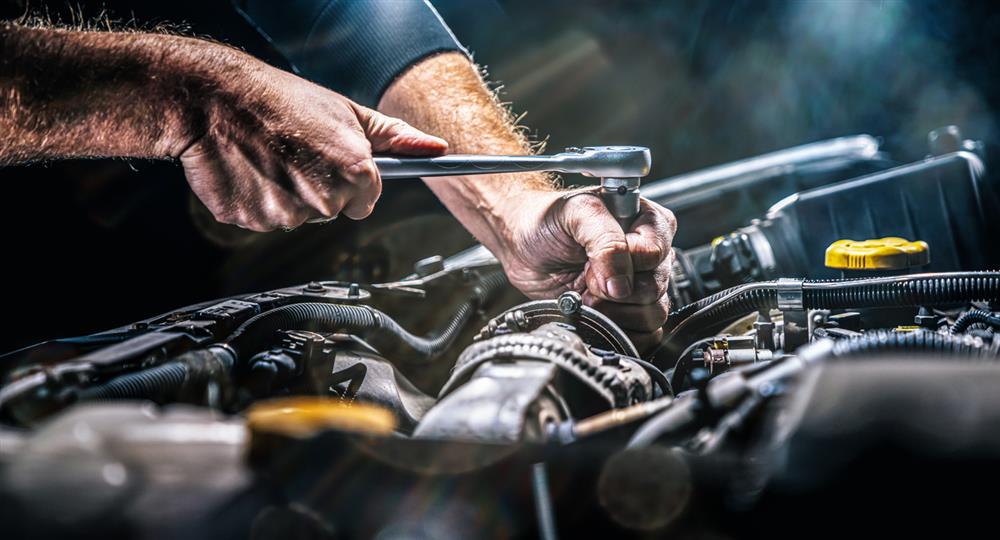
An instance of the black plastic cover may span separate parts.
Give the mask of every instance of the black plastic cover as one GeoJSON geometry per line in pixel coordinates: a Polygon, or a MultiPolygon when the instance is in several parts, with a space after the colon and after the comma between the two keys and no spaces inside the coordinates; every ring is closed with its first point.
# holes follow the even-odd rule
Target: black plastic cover
{"type": "MultiPolygon", "coordinates": [[[[759,227],[768,240],[776,263],[774,269],[764,272],[771,277],[841,278],[864,275],[855,271],[825,268],[825,248],[838,239],[861,240],[893,236],[926,241],[930,247],[930,264],[912,271],[949,271],[994,269],[1000,267],[1000,252],[994,249],[1000,234],[1000,199],[992,182],[988,181],[983,163],[974,153],[957,152],[800,193],[775,204],[759,227]]],[[[757,250],[758,261],[766,267],[766,255],[757,250]]]]}

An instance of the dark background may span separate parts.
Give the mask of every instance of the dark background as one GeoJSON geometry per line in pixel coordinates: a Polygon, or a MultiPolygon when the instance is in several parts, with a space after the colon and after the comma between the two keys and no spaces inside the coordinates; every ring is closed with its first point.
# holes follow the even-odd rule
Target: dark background
{"type": "MultiPolygon", "coordinates": [[[[706,2],[655,2],[438,0],[436,7],[502,90],[502,96],[551,149],[592,144],[632,144],[650,146],[657,178],[825,138],[864,132],[883,137],[884,147],[900,160],[919,159],[926,151],[926,131],[945,124],[959,124],[967,136],[993,143],[997,138],[1000,9],[990,2],[927,1],[706,2]]],[[[49,338],[99,331],[174,308],[226,294],[352,273],[359,257],[348,256],[361,234],[413,212],[442,212],[419,186],[387,191],[375,217],[363,224],[341,223],[294,232],[253,236],[230,230],[195,225],[198,213],[177,164],[101,159],[0,169],[0,219],[5,310],[0,352],[49,338]],[[336,258],[316,246],[344,246],[336,258]],[[270,261],[268,269],[247,261],[270,261]]],[[[69,24],[106,16],[127,25],[180,24],[192,33],[226,41],[279,65],[281,60],[226,1],[116,2],[32,2],[28,8],[69,24]]],[[[24,13],[23,3],[0,4],[7,19],[24,13]]],[[[428,243],[425,254],[451,250],[428,243]]],[[[384,271],[388,278],[401,273],[395,268],[384,271]]]]}

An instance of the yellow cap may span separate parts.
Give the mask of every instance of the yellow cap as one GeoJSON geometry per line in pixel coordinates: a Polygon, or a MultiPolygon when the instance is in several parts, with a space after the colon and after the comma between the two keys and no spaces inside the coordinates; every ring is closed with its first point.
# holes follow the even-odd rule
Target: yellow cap
{"type": "Polygon", "coordinates": [[[347,404],[338,400],[313,397],[293,397],[276,399],[258,402],[251,407],[247,415],[247,423],[252,433],[272,433],[301,438],[311,436],[325,430],[335,430],[380,435],[390,434],[396,428],[396,419],[390,411],[376,406],[364,404],[347,404]]]}
{"type": "Polygon", "coordinates": [[[930,262],[929,245],[923,241],[909,241],[905,239],[896,237],[885,238],[860,241],[844,239],[833,242],[826,250],[825,265],[830,268],[845,269],[902,269],[925,265],[930,262]]]}

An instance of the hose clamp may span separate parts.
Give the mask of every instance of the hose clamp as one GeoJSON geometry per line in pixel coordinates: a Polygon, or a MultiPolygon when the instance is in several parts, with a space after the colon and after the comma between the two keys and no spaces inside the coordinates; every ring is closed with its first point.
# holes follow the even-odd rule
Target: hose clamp
{"type": "Polygon", "coordinates": [[[382,313],[368,305],[360,305],[359,307],[369,312],[377,326],[381,327],[383,323],[381,315],[382,313]]]}
{"type": "Polygon", "coordinates": [[[803,293],[803,280],[791,278],[780,278],[776,281],[777,301],[777,308],[782,311],[795,310],[804,310],[803,293]]]}
{"type": "Polygon", "coordinates": [[[223,362],[228,362],[229,366],[227,367],[232,367],[238,357],[237,351],[227,342],[220,342],[210,346],[209,349],[216,349],[217,356],[228,355],[228,358],[223,359],[223,362]]]}

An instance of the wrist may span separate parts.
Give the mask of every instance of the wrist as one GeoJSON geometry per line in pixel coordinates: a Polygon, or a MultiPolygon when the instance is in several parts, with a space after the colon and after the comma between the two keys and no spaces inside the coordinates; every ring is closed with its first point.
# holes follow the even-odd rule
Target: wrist
{"type": "Polygon", "coordinates": [[[234,116],[234,107],[249,96],[259,95],[258,85],[260,68],[263,64],[243,53],[227,46],[194,38],[166,36],[170,43],[162,44],[167,51],[156,69],[153,79],[160,78],[167,83],[162,88],[168,94],[163,96],[166,109],[163,118],[163,134],[158,146],[160,152],[177,159],[182,153],[205,135],[211,127],[232,123],[234,116]]]}

